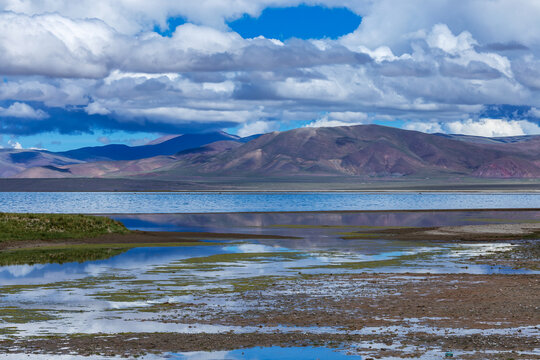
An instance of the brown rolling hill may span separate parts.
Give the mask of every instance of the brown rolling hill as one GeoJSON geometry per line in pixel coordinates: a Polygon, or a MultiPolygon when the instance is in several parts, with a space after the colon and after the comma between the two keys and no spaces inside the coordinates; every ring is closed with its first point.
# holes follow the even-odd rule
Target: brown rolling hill
{"type": "Polygon", "coordinates": [[[14,176],[28,169],[35,168],[51,168],[60,169],[56,172],[60,172],[63,170],[57,167],[73,164],[83,163],[82,161],[51,153],[45,151],[25,149],[24,150],[12,149],[0,149],[0,178],[14,176]]]}
{"type": "Polygon", "coordinates": [[[476,137],[474,142],[467,137],[453,136],[444,136],[375,125],[359,125],[355,126],[323,128],[300,128],[288,131],[265,134],[244,144],[233,141],[220,141],[198,148],[186,150],[170,156],[162,156],[130,161],[108,161],[52,167],[39,167],[26,170],[16,176],[20,178],[53,177],[129,177],[165,179],[178,179],[185,176],[261,177],[270,176],[290,177],[299,176],[356,176],[392,178],[397,177],[443,177],[453,175],[487,178],[540,178],[540,136],[521,137],[518,142],[486,138],[485,142],[476,137]]]}

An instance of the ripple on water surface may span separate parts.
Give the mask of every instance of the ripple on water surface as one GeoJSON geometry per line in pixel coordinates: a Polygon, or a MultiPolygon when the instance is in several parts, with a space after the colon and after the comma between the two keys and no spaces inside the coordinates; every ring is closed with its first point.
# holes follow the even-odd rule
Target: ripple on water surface
{"type": "Polygon", "coordinates": [[[67,193],[13,192],[11,193],[0,193],[0,212],[76,213],[190,213],[237,212],[315,211],[362,210],[402,210],[508,208],[540,208],[540,193],[431,193],[374,193],[344,192],[334,193],[330,192],[276,193],[198,193],[194,192],[180,193],[93,193],[73,192],[67,193]]]}

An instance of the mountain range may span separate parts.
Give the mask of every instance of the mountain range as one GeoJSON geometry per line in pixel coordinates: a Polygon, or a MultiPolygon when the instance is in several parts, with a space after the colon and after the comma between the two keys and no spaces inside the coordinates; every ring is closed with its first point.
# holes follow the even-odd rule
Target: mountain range
{"type": "Polygon", "coordinates": [[[148,145],[133,147],[122,145],[112,145],[79,149],[58,153],[34,150],[0,150],[0,176],[22,178],[147,178],[167,180],[177,180],[186,177],[318,177],[325,176],[387,178],[441,177],[458,176],[485,178],[540,178],[540,136],[523,136],[503,138],[493,138],[459,135],[431,134],[375,125],[352,126],[321,128],[302,128],[281,132],[274,132],[248,138],[242,138],[221,132],[201,134],[186,134],[148,145]]]}
{"type": "Polygon", "coordinates": [[[58,155],[87,162],[118,160],[133,160],[147,158],[162,155],[172,155],[180,151],[192,148],[196,148],[214,142],[226,140],[242,142],[247,141],[237,136],[228,134],[224,132],[212,132],[208,133],[179,135],[165,141],[156,143],[152,142],[146,145],[130,147],[132,146],[114,144],[95,147],[87,147],[63,152],[55,153],[58,155]]]}

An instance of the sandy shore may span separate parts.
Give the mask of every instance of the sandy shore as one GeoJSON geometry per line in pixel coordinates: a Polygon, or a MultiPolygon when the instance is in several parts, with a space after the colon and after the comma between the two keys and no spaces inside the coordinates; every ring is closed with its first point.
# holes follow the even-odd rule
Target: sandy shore
{"type": "Polygon", "coordinates": [[[472,236],[476,235],[487,236],[491,235],[496,236],[506,235],[515,236],[529,236],[540,231],[540,223],[526,223],[522,224],[501,224],[479,225],[456,226],[450,227],[441,227],[434,230],[426,231],[425,234],[430,235],[446,237],[468,235],[472,236]]]}
{"type": "Polygon", "coordinates": [[[388,234],[390,238],[406,240],[427,240],[443,242],[450,241],[501,241],[516,240],[532,238],[540,238],[540,223],[530,223],[497,224],[477,225],[449,226],[426,228],[413,228],[391,229],[380,231],[380,233],[388,234]]]}

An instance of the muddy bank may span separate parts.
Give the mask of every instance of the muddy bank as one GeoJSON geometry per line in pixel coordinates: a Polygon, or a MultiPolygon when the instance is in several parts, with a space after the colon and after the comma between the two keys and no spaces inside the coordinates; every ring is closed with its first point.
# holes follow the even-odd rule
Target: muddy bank
{"type": "Polygon", "coordinates": [[[505,239],[519,239],[535,237],[535,236],[540,238],[540,223],[523,223],[519,224],[501,224],[479,225],[454,226],[450,227],[442,227],[431,230],[424,231],[421,235],[428,237],[436,238],[442,240],[451,239],[471,241],[505,239]]]}
{"type": "MultiPolygon", "coordinates": [[[[217,324],[236,326],[265,326],[335,327],[352,331],[375,326],[409,325],[414,324],[439,328],[485,329],[536,326],[540,323],[540,311],[537,306],[540,293],[540,278],[535,275],[482,275],[460,274],[453,275],[419,274],[344,274],[340,275],[306,275],[291,279],[277,279],[263,283],[249,290],[221,297],[221,301],[238,297],[245,305],[242,311],[230,311],[195,305],[191,307],[184,304],[167,304],[168,310],[166,318],[160,317],[160,321],[167,322],[217,324]]],[[[258,284],[256,277],[251,283],[258,284]]]]}
{"type": "Polygon", "coordinates": [[[538,359],[540,313],[538,303],[540,279],[533,275],[505,275],[367,274],[301,276],[290,279],[277,279],[263,288],[243,290],[230,294],[214,294],[198,299],[197,304],[169,303],[161,308],[154,321],[193,324],[191,333],[155,333],[79,334],[42,337],[14,337],[0,341],[0,353],[23,352],[29,353],[101,355],[131,357],[142,354],[187,351],[212,351],[267,346],[315,346],[342,347],[367,358],[394,357],[415,358],[431,351],[442,355],[448,350],[464,352],[462,359],[485,359],[487,355],[495,359],[538,359]],[[253,326],[259,331],[206,333],[197,328],[204,323],[241,327],[253,326]],[[244,305],[238,309],[215,306],[216,299],[225,304],[232,301],[240,302],[244,305]]]}
{"type": "Polygon", "coordinates": [[[126,234],[108,234],[93,238],[50,240],[37,240],[7,241],[0,243],[0,250],[23,249],[43,247],[54,245],[82,245],[105,244],[145,244],[149,246],[153,244],[181,243],[198,242],[202,240],[230,240],[263,239],[267,240],[278,239],[287,239],[296,238],[287,236],[254,234],[234,233],[185,232],[135,231],[132,231],[126,234]]]}
{"type": "Polygon", "coordinates": [[[516,269],[523,269],[540,270],[540,241],[536,240],[526,240],[513,243],[517,246],[511,250],[505,251],[498,251],[491,254],[483,254],[471,259],[471,261],[481,264],[488,264],[492,266],[504,266],[516,269]]]}
{"type": "Polygon", "coordinates": [[[444,336],[425,333],[418,333],[405,342],[396,343],[396,338],[391,334],[356,335],[352,334],[314,334],[298,333],[272,333],[268,334],[256,333],[237,334],[233,333],[217,334],[171,334],[167,333],[117,334],[112,336],[102,335],[89,336],[85,335],[28,339],[23,341],[0,341],[0,351],[5,354],[18,353],[23,349],[28,353],[57,355],[78,353],[87,356],[93,355],[135,357],[151,353],[156,354],[175,352],[228,350],[250,348],[257,346],[279,346],[283,347],[306,346],[346,347],[352,344],[363,344],[348,351],[353,354],[357,353],[366,356],[366,360],[383,357],[413,358],[422,356],[428,349],[440,355],[436,358],[443,358],[447,349],[464,352],[460,359],[486,359],[486,354],[490,352],[489,359],[539,359],[540,355],[533,353],[540,344],[537,338],[524,336],[520,337],[497,335],[444,336]],[[408,350],[406,346],[417,346],[423,348],[423,351],[408,350]]]}
{"type": "Polygon", "coordinates": [[[482,242],[489,242],[519,240],[524,239],[540,239],[540,222],[530,222],[526,223],[494,224],[452,226],[430,227],[412,227],[377,229],[375,234],[365,234],[369,231],[358,231],[345,234],[344,237],[349,239],[372,238],[376,236],[398,240],[421,241],[454,242],[459,241],[482,242]]]}

